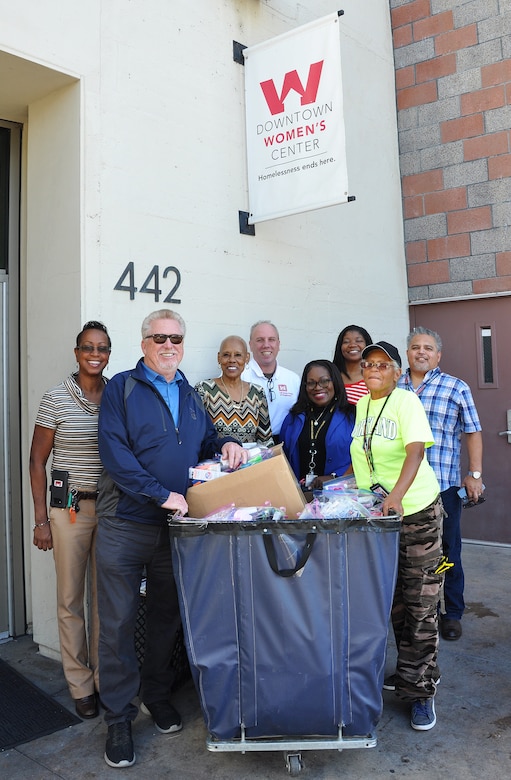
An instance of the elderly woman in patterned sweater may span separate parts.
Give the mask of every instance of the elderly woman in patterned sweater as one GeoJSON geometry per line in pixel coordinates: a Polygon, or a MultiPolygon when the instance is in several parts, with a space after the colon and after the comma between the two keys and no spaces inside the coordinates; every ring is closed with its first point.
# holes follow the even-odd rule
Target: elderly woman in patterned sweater
{"type": "Polygon", "coordinates": [[[220,377],[199,382],[195,387],[220,437],[233,436],[242,444],[255,443],[266,446],[273,446],[273,441],[268,406],[265,394],[261,387],[241,379],[241,375],[250,358],[246,343],[241,337],[233,335],[227,337],[222,341],[218,354],[218,362],[222,373],[220,377]]]}
{"type": "Polygon", "coordinates": [[[86,323],[76,339],[75,356],[78,363],[78,371],[44,394],[36,418],[30,455],[30,475],[35,517],[32,543],[42,551],[53,550],[56,573],[59,638],[64,673],[78,715],[84,719],[98,716],[97,692],[99,688],[97,661],[98,647],[98,622],[96,596],[95,545],[97,521],[95,507],[98,480],[102,470],[98,447],[98,421],[101,398],[106,381],[102,374],[108,363],[111,349],[111,340],[104,325],[96,320],[86,323]],[[85,582],[88,567],[91,597],[88,642],[84,609],[85,582]],[[52,452],[52,480],[49,512],[47,506],[46,463],[52,452]]]}

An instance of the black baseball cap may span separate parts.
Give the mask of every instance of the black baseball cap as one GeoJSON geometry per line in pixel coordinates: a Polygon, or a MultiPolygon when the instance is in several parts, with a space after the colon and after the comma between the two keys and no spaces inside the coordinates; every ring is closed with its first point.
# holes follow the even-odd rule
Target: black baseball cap
{"type": "Polygon", "coordinates": [[[400,355],[396,347],[393,345],[385,341],[381,341],[374,343],[367,346],[364,349],[361,356],[363,360],[373,351],[379,349],[385,352],[391,360],[395,361],[402,368],[402,363],[400,355]]]}

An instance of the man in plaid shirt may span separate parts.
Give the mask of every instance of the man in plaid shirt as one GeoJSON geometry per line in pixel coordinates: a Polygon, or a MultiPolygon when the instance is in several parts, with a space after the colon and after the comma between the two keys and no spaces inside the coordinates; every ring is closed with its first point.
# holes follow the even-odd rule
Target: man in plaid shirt
{"type": "Polygon", "coordinates": [[[429,420],[435,444],[425,452],[440,484],[442,501],[447,515],[444,519],[443,532],[443,552],[454,566],[446,571],[444,590],[445,613],[441,615],[440,631],[443,638],[449,640],[458,640],[462,635],[461,620],[464,609],[464,576],[461,558],[461,529],[460,524],[462,503],[457,492],[462,485],[466,488],[468,498],[477,502],[483,491],[482,476],[482,430],[469,386],[462,380],[442,372],[439,366],[441,356],[442,342],[438,333],[423,327],[417,327],[407,336],[407,356],[410,369],[398,380],[398,386],[416,393],[423,404],[429,420]],[[460,460],[461,433],[465,434],[469,464],[469,471],[462,481],[460,460]]]}

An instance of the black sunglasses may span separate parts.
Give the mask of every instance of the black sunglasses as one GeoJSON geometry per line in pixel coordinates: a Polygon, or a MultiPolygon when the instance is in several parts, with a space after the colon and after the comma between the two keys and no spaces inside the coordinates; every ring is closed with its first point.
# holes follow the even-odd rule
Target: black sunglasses
{"type": "Polygon", "coordinates": [[[156,344],[163,344],[169,339],[171,343],[176,345],[182,343],[184,336],[180,334],[151,334],[143,338],[146,339],[152,338],[156,344]]]}
{"type": "Polygon", "coordinates": [[[86,344],[84,345],[79,345],[78,348],[81,352],[91,354],[96,351],[100,354],[108,354],[111,352],[111,348],[107,346],[95,346],[86,344]]]}

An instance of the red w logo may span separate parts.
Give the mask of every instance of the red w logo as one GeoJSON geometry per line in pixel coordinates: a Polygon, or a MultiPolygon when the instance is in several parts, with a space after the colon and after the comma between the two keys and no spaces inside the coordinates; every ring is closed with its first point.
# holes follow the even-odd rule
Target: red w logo
{"type": "Polygon", "coordinates": [[[304,89],[296,70],[291,71],[285,74],[282,90],[280,97],[277,92],[273,80],[268,80],[260,83],[264,95],[268,106],[272,115],[284,112],[284,102],[291,89],[301,95],[301,106],[315,102],[324,60],[310,65],[306,87],[304,89]]]}

